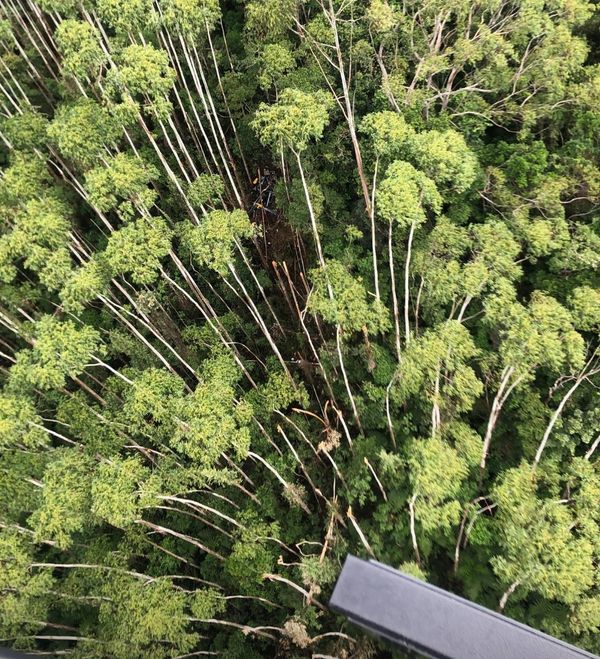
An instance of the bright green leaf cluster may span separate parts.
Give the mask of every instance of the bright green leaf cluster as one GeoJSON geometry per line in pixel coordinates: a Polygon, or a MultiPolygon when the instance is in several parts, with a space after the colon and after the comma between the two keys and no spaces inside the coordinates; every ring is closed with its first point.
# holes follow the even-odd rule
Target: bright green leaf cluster
{"type": "Polygon", "coordinates": [[[240,240],[252,237],[256,232],[256,228],[252,225],[246,212],[238,209],[232,211],[216,210],[209,213],[202,219],[200,225],[194,225],[187,223],[179,228],[183,244],[197,263],[222,273],[226,272],[230,263],[234,261],[234,252],[236,245],[240,240]]]}
{"type": "Polygon", "coordinates": [[[371,333],[376,334],[387,329],[390,322],[387,310],[375,301],[369,302],[367,292],[362,282],[351,275],[343,264],[337,261],[329,260],[324,270],[315,270],[310,274],[315,287],[309,301],[309,308],[329,322],[339,325],[344,329],[351,331],[359,331],[365,328],[371,333]]]}
{"type": "Polygon", "coordinates": [[[171,249],[172,232],[164,220],[157,218],[141,218],[124,226],[110,235],[106,249],[103,254],[103,258],[113,275],[120,274],[129,275],[134,283],[148,284],[156,280],[161,266],[161,262],[171,249]]]}
{"type": "Polygon", "coordinates": [[[59,389],[65,385],[67,377],[75,377],[80,374],[96,352],[101,350],[99,332],[88,325],[78,326],[72,320],[61,321],[54,317],[46,315],[36,321],[32,348],[19,351],[16,356],[16,361],[10,371],[10,385],[17,389],[26,386],[44,389],[59,389]]]}
{"type": "Polygon", "coordinates": [[[272,105],[261,104],[253,122],[253,127],[263,144],[268,145],[275,149],[289,148],[297,152],[304,151],[311,140],[320,138],[329,119],[328,111],[331,101],[330,97],[322,92],[311,94],[290,88],[286,88],[282,91],[276,104],[272,105]]]}
{"type": "Polygon", "coordinates": [[[138,483],[147,477],[148,471],[137,457],[123,459],[116,457],[109,462],[99,465],[91,485],[92,512],[103,520],[114,526],[124,527],[138,519],[140,512],[138,500],[138,483]]]}
{"type": "Polygon", "coordinates": [[[221,16],[221,12],[218,0],[165,0],[162,4],[162,14],[164,22],[167,28],[195,39],[200,35],[213,28],[221,16]]]}
{"type": "Polygon", "coordinates": [[[425,208],[430,208],[435,214],[441,210],[442,200],[434,182],[423,173],[415,169],[410,163],[403,161],[394,161],[388,168],[384,179],[379,187],[377,195],[377,211],[382,218],[388,222],[396,222],[402,227],[421,224],[427,220],[425,208]]]}
{"type": "Polygon", "coordinates": [[[115,156],[106,159],[104,164],[88,171],[85,177],[86,185],[91,203],[104,212],[116,209],[124,219],[130,219],[134,214],[136,208],[143,209],[148,209],[153,205],[157,195],[156,191],[148,186],[151,180],[159,175],[157,170],[152,166],[128,154],[120,153],[115,156]]]}
{"type": "Polygon", "coordinates": [[[96,77],[106,62],[106,57],[100,45],[101,35],[87,22],[70,19],[60,23],[55,34],[56,41],[60,52],[63,58],[62,65],[65,72],[78,78],[96,77]]]}

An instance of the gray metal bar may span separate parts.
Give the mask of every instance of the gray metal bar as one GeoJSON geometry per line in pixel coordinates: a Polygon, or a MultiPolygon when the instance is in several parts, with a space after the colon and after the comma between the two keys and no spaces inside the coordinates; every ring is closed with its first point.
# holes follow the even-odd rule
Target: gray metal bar
{"type": "Polygon", "coordinates": [[[439,588],[409,576],[375,561],[367,561],[348,555],[329,603],[332,609],[343,614],[356,624],[395,643],[435,659],[599,659],[589,653],[439,588]]]}

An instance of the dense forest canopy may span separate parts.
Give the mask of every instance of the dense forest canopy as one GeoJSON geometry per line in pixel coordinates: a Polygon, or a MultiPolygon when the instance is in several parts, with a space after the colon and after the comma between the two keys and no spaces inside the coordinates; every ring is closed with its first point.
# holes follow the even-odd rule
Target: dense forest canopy
{"type": "Polygon", "coordinates": [[[597,20],[592,3],[580,0],[5,0],[0,3],[0,375],[0,643],[52,656],[155,659],[196,656],[368,658],[389,653],[326,609],[327,599],[346,553],[376,558],[580,646],[600,653],[600,352],[600,131],[597,20]]]}

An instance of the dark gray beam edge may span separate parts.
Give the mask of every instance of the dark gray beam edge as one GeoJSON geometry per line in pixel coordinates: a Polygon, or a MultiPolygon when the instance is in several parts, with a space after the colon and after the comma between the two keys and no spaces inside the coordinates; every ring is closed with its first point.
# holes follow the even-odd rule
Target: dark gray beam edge
{"type": "Polygon", "coordinates": [[[332,609],[346,616],[354,623],[397,644],[436,659],[600,659],[596,656],[439,588],[416,579],[375,561],[367,561],[348,555],[329,603],[332,609]]]}

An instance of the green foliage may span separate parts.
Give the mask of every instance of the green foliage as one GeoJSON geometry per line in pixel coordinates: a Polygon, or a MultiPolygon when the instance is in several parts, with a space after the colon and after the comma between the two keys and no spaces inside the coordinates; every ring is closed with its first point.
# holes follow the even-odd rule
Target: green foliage
{"type": "Polygon", "coordinates": [[[500,533],[499,541],[503,551],[492,559],[494,571],[506,586],[517,580],[523,590],[534,590],[549,599],[571,604],[594,583],[593,547],[585,536],[578,536],[573,533],[574,514],[564,504],[551,500],[545,500],[537,496],[538,487],[527,464],[518,468],[507,470],[503,478],[494,491],[494,498],[499,508],[498,521],[500,533]]]}
{"type": "Polygon", "coordinates": [[[168,254],[171,247],[172,233],[163,220],[142,218],[135,221],[114,232],[109,238],[107,247],[103,256],[112,274],[128,274],[134,283],[148,284],[156,280],[162,259],[168,254]]]}
{"type": "Polygon", "coordinates": [[[366,290],[360,279],[354,278],[343,264],[337,261],[331,260],[326,264],[325,270],[315,270],[310,274],[315,287],[309,302],[309,308],[329,322],[340,325],[344,329],[351,331],[359,331],[365,328],[371,333],[377,333],[386,330],[389,326],[389,317],[386,309],[375,301],[369,303],[366,290]],[[329,294],[330,289],[333,294],[331,298],[329,294]]]}
{"type": "Polygon", "coordinates": [[[69,428],[69,433],[81,443],[87,453],[93,455],[113,455],[126,443],[120,427],[112,424],[105,418],[99,415],[98,410],[88,404],[84,392],[75,392],[74,394],[59,401],[56,412],[57,420],[60,425],[69,428]]]}
{"type": "Polygon", "coordinates": [[[289,148],[297,152],[305,150],[311,140],[320,138],[329,119],[328,110],[331,105],[331,99],[329,95],[320,91],[313,94],[307,93],[291,88],[287,88],[282,91],[276,104],[270,106],[262,103],[259,107],[252,125],[263,144],[268,145],[275,149],[289,148]]]}
{"type": "Polygon", "coordinates": [[[56,30],[55,37],[60,52],[63,58],[62,65],[65,72],[78,78],[97,77],[101,69],[106,62],[106,57],[100,45],[101,35],[89,23],[70,19],[61,22],[56,30]]]}
{"type": "Polygon", "coordinates": [[[27,448],[33,448],[43,446],[47,443],[47,437],[35,408],[31,401],[26,398],[5,394],[0,397],[0,449],[4,450],[16,446],[23,446],[27,448]]]}
{"type": "Polygon", "coordinates": [[[135,214],[135,208],[150,208],[156,200],[157,192],[148,186],[151,180],[159,175],[157,170],[152,166],[129,154],[121,153],[111,158],[107,158],[103,165],[90,170],[86,174],[85,179],[90,201],[102,211],[117,210],[123,219],[129,219],[135,214]]]}
{"type": "Polygon", "coordinates": [[[167,28],[193,38],[197,37],[204,32],[213,28],[221,16],[221,12],[218,0],[167,0],[163,3],[162,10],[163,19],[167,28]]]}
{"type": "Polygon", "coordinates": [[[76,0],[42,0],[39,2],[39,6],[43,11],[50,12],[54,11],[56,12],[60,12],[68,15],[76,9],[77,5],[76,0]]]}
{"type": "Polygon", "coordinates": [[[204,204],[216,202],[225,191],[224,183],[220,176],[205,174],[201,174],[188,186],[187,197],[192,206],[198,209],[202,207],[204,204]]]}
{"type": "Polygon", "coordinates": [[[370,27],[375,33],[384,35],[390,33],[396,26],[398,21],[398,17],[397,13],[391,5],[385,0],[371,0],[366,13],[366,17],[370,27]]]}
{"type": "Polygon", "coordinates": [[[380,216],[388,222],[396,222],[402,227],[407,227],[413,224],[422,224],[426,219],[425,207],[431,208],[434,213],[441,211],[442,199],[433,181],[424,174],[413,167],[410,163],[403,161],[394,161],[388,168],[384,179],[379,187],[377,195],[377,209],[380,216]]]}
{"type": "Polygon", "coordinates": [[[276,43],[265,45],[260,57],[261,65],[261,72],[257,79],[260,86],[263,90],[267,90],[273,86],[277,86],[286,73],[295,68],[295,61],[294,54],[286,44],[276,43]]]}
{"type": "MultiPolygon", "coordinates": [[[[17,153],[7,169],[3,170],[3,177],[0,183],[0,201],[9,206],[15,206],[42,195],[50,186],[51,178],[46,165],[43,160],[34,156],[17,153]]],[[[3,218],[4,222],[8,220],[7,216],[3,218]]]]}
{"type": "Polygon", "coordinates": [[[415,440],[407,449],[408,456],[409,478],[415,500],[415,520],[422,526],[425,533],[431,533],[438,530],[447,530],[459,523],[462,506],[458,498],[461,486],[468,474],[468,463],[458,455],[456,450],[447,445],[444,441],[435,437],[427,440],[415,440]]]}
{"type": "Polygon", "coordinates": [[[60,292],[60,298],[65,311],[75,313],[80,313],[84,308],[86,304],[90,302],[100,294],[104,289],[106,285],[106,275],[102,267],[95,261],[90,261],[79,268],[72,270],[70,275],[60,292]]]}
{"type": "Polygon", "coordinates": [[[426,574],[415,562],[411,561],[405,561],[400,565],[398,569],[402,572],[420,580],[426,581],[426,574]]]}
{"type": "MultiPolygon", "coordinates": [[[[311,220],[309,211],[306,204],[306,197],[302,181],[298,179],[294,179],[286,188],[279,182],[275,189],[275,193],[277,200],[279,206],[292,226],[299,231],[307,232],[311,230],[311,220]]],[[[308,180],[307,185],[314,215],[318,226],[325,210],[325,196],[321,187],[316,181],[308,180]]]]}
{"type": "Polygon", "coordinates": [[[132,98],[140,104],[140,108],[160,118],[165,118],[171,110],[171,104],[166,98],[175,80],[175,71],[170,67],[168,55],[165,51],[149,45],[130,45],[121,50],[117,61],[118,67],[110,69],[107,75],[107,85],[112,97],[125,99],[132,98]]]}
{"type": "Polygon", "coordinates": [[[393,388],[394,395],[403,403],[417,396],[424,396],[429,403],[439,405],[442,414],[469,411],[483,391],[482,385],[475,372],[468,363],[479,353],[467,329],[456,321],[448,321],[427,332],[409,344],[399,367],[397,380],[393,388]]]}
{"type": "Polygon", "coordinates": [[[99,465],[91,485],[92,512],[101,519],[116,527],[124,527],[132,523],[139,518],[138,483],[148,476],[148,472],[139,459],[134,457],[123,459],[116,457],[109,462],[99,465]]]}
{"type": "Polygon", "coordinates": [[[266,540],[271,536],[276,536],[277,529],[274,524],[260,524],[254,523],[241,531],[225,564],[225,570],[232,580],[239,585],[243,592],[254,593],[260,593],[264,582],[264,575],[269,573],[274,569],[276,558],[272,543],[268,549],[266,540]]]}
{"type": "Polygon", "coordinates": [[[283,36],[292,28],[296,12],[297,0],[251,0],[245,4],[245,28],[252,39],[259,41],[274,41],[283,36]]]}
{"type": "Polygon", "coordinates": [[[0,275],[4,281],[11,281],[17,276],[16,262],[22,262],[24,266],[37,274],[41,283],[49,289],[58,289],[69,275],[71,267],[71,258],[67,247],[70,225],[65,215],[67,210],[64,204],[54,199],[29,200],[22,211],[17,213],[14,219],[14,229],[0,237],[0,275]]]}
{"type": "Polygon", "coordinates": [[[28,386],[43,389],[60,388],[65,385],[67,377],[75,377],[81,373],[91,358],[92,353],[101,352],[99,332],[88,325],[80,326],[69,320],[60,321],[54,317],[45,315],[36,322],[32,348],[17,352],[16,360],[10,371],[9,383],[16,390],[28,386]]]}
{"type": "Polygon", "coordinates": [[[48,615],[50,602],[47,594],[53,584],[53,579],[49,570],[42,570],[32,573],[30,568],[31,558],[31,547],[21,535],[14,531],[3,529],[0,533],[0,558],[3,568],[0,572],[0,625],[3,634],[10,636],[24,629],[31,633],[39,630],[40,626],[35,620],[43,620],[48,615]]]}
{"type": "Polygon", "coordinates": [[[473,152],[469,149],[463,136],[454,130],[447,130],[443,132],[433,130],[416,134],[410,139],[409,148],[418,167],[441,188],[445,188],[460,193],[468,189],[475,180],[477,173],[477,160],[473,152]]]}
{"type": "Polygon", "coordinates": [[[508,3],[337,2],[177,0],[42,0],[11,4],[0,26],[0,359],[0,637],[26,651],[94,658],[329,656],[372,656],[375,645],[358,632],[346,638],[332,614],[322,609],[347,553],[370,555],[598,654],[600,511],[598,388],[600,384],[600,159],[595,8],[586,0],[508,3]]]}
{"type": "Polygon", "coordinates": [[[48,135],[51,141],[57,145],[61,153],[67,158],[85,167],[89,167],[96,163],[100,156],[106,155],[105,146],[117,139],[120,134],[119,127],[104,108],[95,101],[86,98],[70,103],[61,105],[56,111],[53,119],[48,127],[48,135]]]}
{"type": "Polygon", "coordinates": [[[508,283],[518,279],[522,271],[515,261],[521,249],[512,232],[503,222],[494,219],[473,227],[473,246],[474,258],[464,266],[463,290],[467,295],[476,296],[486,289],[497,291],[500,299],[507,289],[508,283]]]}
{"type": "Polygon", "coordinates": [[[583,330],[592,330],[598,327],[600,323],[600,291],[587,286],[574,288],[570,300],[575,326],[583,330]]]}
{"type": "Polygon", "coordinates": [[[229,264],[234,261],[234,249],[239,240],[252,237],[256,232],[256,228],[251,224],[247,212],[237,209],[230,212],[221,210],[212,211],[202,220],[200,225],[185,224],[179,228],[183,244],[197,263],[222,273],[226,272],[229,264]]]}
{"type": "Polygon", "coordinates": [[[240,376],[235,363],[226,355],[216,357],[203,363],[202,380],[192,394],[178,401],[176,408],[177,416],[180,420],[171,439],[171,444],[193,460],[207,467],[216,462],[222,452],[231,450],[240,459],[245,457],[250,447],[249,410],[245,405],[235,403],[235,386],[240,376]]]}
{"type": "Polygon", "coordinates": [[[153,20],[154,14],[151,0],[97,0],[96,5],[98,13],[103,22],[114,29],[119,33],[125,33],[131,30],[142,29],[153,20]]]}
{"type": "Polygon", "coordinates": [[[4,133],[14,149],[18,151],[28,151],[40,147],[45,143],[48,121],[46,117],[34,109],[30,108],[25,110],[22,114],[15,115],[3,120],[1,124],[3,133],[4,133]]]}
{"type": "Polygon", "coordinates": [[[193,616],[200,619],[207,619],[214,618],[216,615],[224,612],[226,607],[226,603],[222,595],[215,588],[208,588],[204,589],[199,589],[194,592],[190,606],[193,616]]]}
{"type": "Polygon", "coordinates": [[[544,365],[556,373],[565,371],[572,372],[582,367],[584,362],[584,340],[580,334],[574,330],[570,313],[552,297],[535,291],[527,309],[517,302],[505,310],[504,329],[502,333],[503,339],[500,349],[500,353],[505,362],[514,366],[519,372],[526,373],[537,366],[544,365]]]}
{"type": "Polygon", "coordinates": [[[593,635],[600,631],[600,598],[596,596],[584,599],[578,601],[577,605],[573,607],[573,611],[569,621],[571,628],[575,634],[589,633],[593,635]]]}
{"type": "Polygon", "coordinates": [[[490,155],[494,164],[501,166],[508,179],[524,190],[537,185],[542,181],[542,175],[548,164],[548,152],[543,142],[537,141],[532,143],[524,144],[520,143],[510,144],[503,142],[494,145],[494,148],[490,155]]]}
{"type": "Polygon", "coordinates": [[[292,380],[288,375],[282,372],[271,372],[266,383],[262,385],[255,391],[250,393],[248,399],[252,406],[258,412],[262,410],[267,416],[276,410],[284,410],[289,407],[292,403],[297,402],[305,406],[309,406],[309,397],[303,385],[299,385],[292,380]]]}
{"type": "Polygon", "coordinates": [[[127,657],[161,659],[185,653],[192,648],[197,636],[189,631],[189,623],[186,619],[186,593],[177,591],[168,580],[161,580],[145,583],[128,576],[111,575],[102,587],[103,601],[99,608],[99,639],[103,644],[103,651],[118,659],[123,659],[127,657]]]}
{"type": "Polygon", "coordinates": [[[334,582],[337,577],[337,568],[330,559],[322,559],[317,556],[303,556],[300,568],[303,582],[306,586],[313,587],[314,592],[315,586],[320,589],[321,586],[325,586],[334,582]]]}
{"type": "Polygon", "coordinates": [[[378,157],[385,157],[392,160],[401,157],[406,149],[408,142],[414,133],[414,129],[406,122],[402,115],[388,110],[379,112],[367,114],[363,119],[361,123],[361,130],[371,138],[374,150],[378,157]]]}
{"type": "Polygon", "coordinates": [[[43,479],[42,502],[30,519],[37,539],[54,541],[59,548],[67,549],[74,541],[73,535],[81,531],[90,523],[89,514],[91,502],[90,489],[90,475],[92,464],[91,459],[75,449],[56,450],[51,461],[46,468],[43,479]]]}
{"type": "Polygon", "coordinates": [[[123,411],[125,420],[133,426],[142,426],[149,419],[154,422],[167,425],[173,423],[173,402],[182,396],[184,384],[181,379],[167,372],[156,369],[147,369],[135,379],[131,388],[127,392],[123,411]]]}

